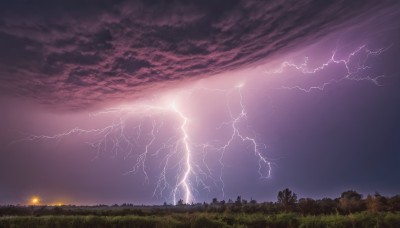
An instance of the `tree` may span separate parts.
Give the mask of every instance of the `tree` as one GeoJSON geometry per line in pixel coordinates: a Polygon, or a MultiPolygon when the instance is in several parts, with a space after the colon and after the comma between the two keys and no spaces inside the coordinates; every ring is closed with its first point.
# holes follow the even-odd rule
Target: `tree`
{"type": "Polygon", "coordinates": [[[369,212],[376,213],[382,210],[383,206],[383,204],[381,200],[382,197],[378,194],[374,194],[376,195],[368,195],[366,199],[366,206],[369,212]]]}
{"type": "Polygon", "coordinates": [[[278,199],[278,204],[279,204],[284,208],[285,212],[292,210],[295,205],[297,201],[297,195],[287,188],[285,190],[279,191],[277,199],[278,199]]]}
{"type": "Polygon", "coordinates": [[[358,211],[362,209],[362,195],[353,190],[350,190],[343,192],[339,201],[340,203],[340,207],[345,211],[349,213],[352,213],[358,211]]]}
{"type": "Polygon", "coordinates": [[[217,199],[218,198],[213,198],[212,201],[212,205],[217,205],[219,203],[217,199]]]}
{"type": "Polygon", "coordinates": [[[394,195],[396,196],[392,196],[388,201],[388,204],[390,211],[400,211],[400,195],[394,195]]]}
{"type": "Polygon", "coordinates": [[[242,203],[241,196],[238,196],[235,202],[236,205],[241,206],[242,203]]]}
{"type": "Polygon", "coordinates": [[[178,199],[177,205],[180,206],[184,205],[183,200],[181,198],[179,201],[178,199]]]}
{"type": "Polygon", "coordinates": [[[304,215],[308,215],[312,214],[313,215],[318,214],[315,212],[318,212],[318,206],[315,201],[314,199],[308,198],[301,198],[303,199],[299,199],[298,204],[298,208],[299,206],[300,212],[304,215]]]}
{"type": "Polygon", "coordinates": [[[328,198],[325,198],[321,199],[316,201],[316,202],[318,206],[318,212],[324,214],[332,214],[336,212],[337,212],[337,208],[339,207],[338,202],[338,201],[328,198]]]}

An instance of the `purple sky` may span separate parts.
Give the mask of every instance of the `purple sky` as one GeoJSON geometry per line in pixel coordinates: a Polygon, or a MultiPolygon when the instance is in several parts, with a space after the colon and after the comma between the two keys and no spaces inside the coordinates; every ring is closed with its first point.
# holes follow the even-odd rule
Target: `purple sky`
{"type": "Polygon", "coordinates": [[[378,192],[390,195],[399,193],[400,163],[400,84],[398,60],[400,56],[400,5],[392,1],[323,1],[305,1],[295,4],[288,1],[265,2],[261,1],[196,1],[190,2],[142,1],[94,2],[66,1],[62,3],[15,1],[0,4],[0,103],[2,107],[0,115],[0,204],[25,204],[33,194],[41,196],[43,203],[110,204],[123,202],[153,204],[173,201],[174,196],[185,199],[189,190],[188,201],[209,201],[214,197],[227,199],[239,196],[261,200],[275,200],[278,191],[289,186],[301,197],[338,197],[343,190],[354,189],[364,194],[378,192]],[[187,162],[187,144],[190,149],[190,163],[187,162]]]}

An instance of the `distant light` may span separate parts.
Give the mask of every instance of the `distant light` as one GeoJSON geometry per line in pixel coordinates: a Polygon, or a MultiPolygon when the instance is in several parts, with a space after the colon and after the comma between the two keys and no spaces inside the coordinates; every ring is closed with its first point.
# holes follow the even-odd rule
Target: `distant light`
{"type": "Polygon", "coordinates": [[[32,205],[36,205],[40,203],[40,201],[39,197],[35,196],[34,195],[31,199],[31,203],[32,205]]]}

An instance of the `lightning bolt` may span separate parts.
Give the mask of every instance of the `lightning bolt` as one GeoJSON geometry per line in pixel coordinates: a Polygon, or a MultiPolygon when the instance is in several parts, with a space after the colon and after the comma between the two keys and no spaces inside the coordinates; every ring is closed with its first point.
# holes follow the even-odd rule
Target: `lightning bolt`
{"type": "Polygon", "coordinates": [[[387,76],[383,75],[374,75],[366,74],[367,70],[373,68],[366,63],[371,57],[380,55],[389,49],[392,45],[385,48],[381,48],[376,50],[372,50],[367,47],[367,45],[361,45],[353,51],[348,54],[346,58],[337,58],[337,49],[333,50],[331,57],[325,62],[318,66],[313,68],[309,66],[309,57],[304,57],[304,62],[300,64],[296,64],[291,61],[285,61],[281,63],[279,68],[272,71],[266,71],[267,74],[282,74],[288,69],[294,69],[303,74],[316,74],[324,70],[331,65],[342,65],[345,70],[345,74],[338,78],[331,79],[318,85],[314,86],[303,87],[299,85],[291,86],[282,86],[281,89],[286,89],[291,90],[296,89],[308,93],[314,90],[324,90],[328,86],[334,83],[338,83],[345,80],[360,81],[367,81],[371,82],[377,86],[381,86],[379,80],[387,76]]]}
{"type": "Polygon", "coordinates": [[[181,139],[184,146],[185,160],[185,166],[186,166],[185,170],[181,179],[176,185],[173,191],[173,201],[175,205],[177,197],[176,195],[179,187],[183,187],[183,188],[185,192],[185,203],[189,203],[191,199],[191,195],[190,184],[188,181],[190,175],[192,171],[192,165],[191,156],[192,152],[191,147],[189,140],[189,136],[187,131],[188,119],[176,106],[173,102],[172,107],[173,111],[177,113],[177,114],[180,118],[182,123],[180,127],[182,134],[182,139],[181,139]]]}
{"type": "Polygon", "coordinates": [[[240,123],[247,121],[247,114],[245,106],[244,106],[242,90],[244,86],[244,83],[240,83],[230,90],[221,90],[227,94],[227,109],[229,113],[230,120],[222,123],[217,129],[221,129],[224,125],[230,127],[232,132],[229,138],[226,143],[221,146],[213,149],[222,152],[219,161],[221,165],[220,178],[219,178],[222,184],[222,192],[223,198],[225,195],[224,188],[224,184],[222,176],[224,166],[223,159],[224,155],[226,151],[231,145],[236,138],[240,139],[243,143],[244,142],[250,143],[253,149],[254,154],[259,158],[259,167],[258,171],[259,175],[263,178],[270,178],[272,169],[271,164],[263,154],[262,150],[267,148],[265,144],[258,143],[255,138],[244,134],[241,130],[240,123]],[[238,102],[239,106],[239,112],[235,114],[232,110],[230,103],[231,92],[237,92],[239,98],[238,102]],[[267,166],[267,171],[265,172],[262,171],[265,165],[267,166]]]}
{"type": "MultiPolygon", "coordinates": [[[[11,143],[20,143],[25,141],[54,140],[59,143],[63,138],[75,135],[91,135],[98,139],[85,142],[96,150],[96,159],[104,152],[111,152],[115,158],[121,151],[125,152],[124,159],[135,158],[132,169],[123,174],[128,174],[142,172],[147,183],[151,179],[147,171],[147,164],[149,157],[160,156],[161,171],[156,181],[153,196],[163,195],[165,191],[170,190],[170,195],[174,204],[181,198],[187,204],[196,200],[194,196],[198,186],[210,191],[211,187],[208,182],[218,187],[218,181],[222,186],[221,192],[224,197],[223,166],[224,168],[223,156],[236,138],[250,144],[254,153],[260,160],[260,167],[259,172],[262,177],[269,177],[271,173],[271,164],[262,153],[263,144],[259,144],[254,137],[247,136],[241,129],[240,124],[245,123],[247,119],[247,115],[243,101],[242,89],[245,84],[241,84],[229,90],[202,88],[197,88],[193,90],[204,90],[208,92],[221,93],[225,94],[226,104],[230,120],[221,124],[216,130],[230,126],[232,133],[225,143],[219,145],[215,142],[195,143],[191,136],[190,119],[181,108],[182,100],[176,97],[165,99],[168,101],[151,104],[144,103],[110,108],[89,115],[93,118],[104,115],[114,115],[118,117],[110,124],[102,128],[90,129],[74,128],[65,132],[53,135],[33,135],[11,143]],[[168,116],[173,118],[168,120],[174,123],[175,127],[171,129],[174,133],[157,148],[157,139],[164,126],[168,116]],[[212,152],[220,153],[219,162],[221,169],[219,175],[215,175],[206,162],[206,156],[212,152]],[[236,104],[241,108],[237,114],[230,107],[234,105],[230,97],[234,94],[239,94],[240,100],[236,104]],[[138,117],[137,124],[132,128],[129,121],[133,117],[138,117]],[[268,165],[267,174],[261,172],[264,163],[268,165]],[[174,170],[176,173],[173,181],[168,177],[174,170]]],[[[194,91],[185,91],[189,96],[194,91]]]]}

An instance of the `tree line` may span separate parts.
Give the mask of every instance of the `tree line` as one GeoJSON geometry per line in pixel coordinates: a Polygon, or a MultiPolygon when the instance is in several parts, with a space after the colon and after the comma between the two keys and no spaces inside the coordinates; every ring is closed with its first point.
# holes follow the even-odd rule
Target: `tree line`
{"type": "MultiPolygon", "coordinates": [[[[230,199],[227,201],[223,200],[219,201],[214,197],[210,203],[203,202],[203,208],[205,211],[212,212],[253,213],[260,212],[268,214],[291,213],[289,212],[299,213],[303,215],[317,215],[340,214],[344,215],[353,213],[366,211],[374,213],[383,212],[393,212],[400,211],[400,195],[396,195],[391,197],[383,196],[378,193],[368,195],[364,198],[361,194],[353,190],[349,190],[341,193],[340,197],[334,199],[328,198],[319,199],[303,198],[298,199],[297,194],[287,188],[278,192],[277,198],[277,202],[265,202],[259,203],[253,199],[248,200],[244,199],[239,195],[235,201],[230,199]]],[[[184,206],[183,201],[178,201],[178,206],[184,206]]]]}
{"type": "Polygon", "coordinates": [[[339,197],[334,199],[328,198],[319,199],[305,198],[298,199],[297,195],[288,188],[278,192],[277,202],[258,202],[253,199],[247,200],[239,196],[234,200],[229,199],[228,201],[223,200],[219,201],[217,198],[213,198],[209,203],[206,202],[194,204],[184,204],[183,200],[179,200],[176,206],[166,204],[157,206],[141,206],[130,204],[115,205],[109,206],[105,205],[91,206],[75,206],[71,205],[63,206],[15,206],[9,205],[0,207],[0,216],[10,215],[29,216],[60,215],[75,215],[118,216],[135,215],[139,216],[152,215],[163,215],[171,213],[193,213],[197,212],[224,213],[228,214],[233,213],[255,214],[256,213],[270,214],[293,213],[304,215],[322,215],[339,214],[344,215],[367,211],[372,213],[387,212],[396,212],[400,211],[400,195],[390,196],[392,197],[383,196],[378,193],[364,197],[359,193],[353,190],[349,190],[342,193],[339,197]]]}

